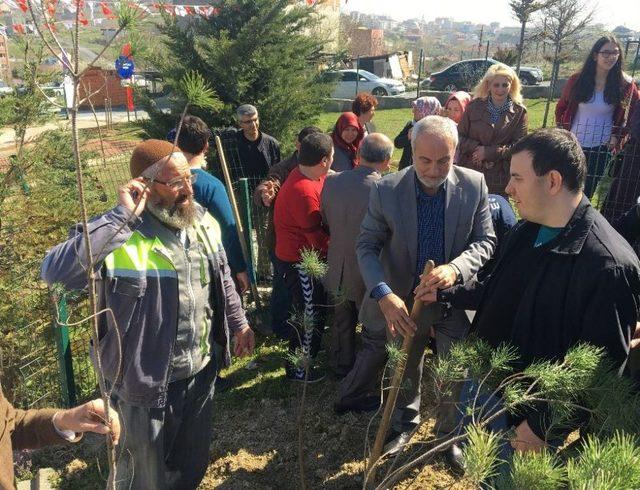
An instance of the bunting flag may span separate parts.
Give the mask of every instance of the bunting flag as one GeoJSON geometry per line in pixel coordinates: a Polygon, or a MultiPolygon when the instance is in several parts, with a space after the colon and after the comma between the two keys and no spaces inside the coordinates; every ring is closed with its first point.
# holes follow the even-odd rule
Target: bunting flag
{"type": "MultiPolygon", "coordinates": [[[[120,2],[116,0],[87,0],[85,4],[85,0],[33,0],[37,2],[42,2],[42,6],[45,11],[45,22],[51,25],[56,23],[68,28],[70,20],[58,21],[53,20],[59,7],[69,13],[74,14],[79,10],[78,17],[79,23],[84,26],[101,24],[106,20],[113,20],[117,18],[116,12],[120,2]],[[103,17],[95,18],[95,6],[96,2],[103,17]],[[88,19],[84,12],[85,5],[89,8],[88,19]]],[[[162,3],[139,3],[135,0],[129,0],[132,6],[147,14],[164,13],[168,15],[181,17],[196,16],[207,18],[218,16],[221,12],[220,7],[209,5],[177,5],[162,3]]],[[[29,9],[28,0],[0,0],[11,10],[20,9],[23,13],[27,13],[29,9]]],[[[16,32],[24,34],[26,25],[18,23],[13,25],[16,32]]],[[[317,0],[304,0],[307,6],[312,7],[317,4],[317,0]]]]}
{"type": "Polygon", "coordinates": [[[115,18],[114,12],[109,8],[106,2],[103,1],[99,3],[99,5],[104,16],[108,18],[115,18]]]}
{"type": "Polygon", "coordinates": [[[54,17],[56,12],[58,1],[56,0],[48,0],[45,2],[46,6],[47,12],[49,15],[49,17],[54,17]]]}

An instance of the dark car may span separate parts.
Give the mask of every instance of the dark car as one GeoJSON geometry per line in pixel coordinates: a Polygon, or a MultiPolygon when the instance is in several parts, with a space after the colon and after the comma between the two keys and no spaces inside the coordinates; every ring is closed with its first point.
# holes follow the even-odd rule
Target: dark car
{"type": "Polygon", "coordinates": [[[470,91],[480,80],[484,75],[489,67],[499,62],[490,58],[486,59],[474,59],[461,61],[453,64],[441,71],[430,75],[428,85],[430,90],[453,92],[460,90],[470,91]]]}
{"type": "MultiPolygon", "coordinates": [[[[521,81],[522,85],[536,85],[544,81],[542,71],[539,67],[521,66],[520,71],[519,77],[521,81]]],[[[512,67],[515,71],[516,67],[512,67]]]]}

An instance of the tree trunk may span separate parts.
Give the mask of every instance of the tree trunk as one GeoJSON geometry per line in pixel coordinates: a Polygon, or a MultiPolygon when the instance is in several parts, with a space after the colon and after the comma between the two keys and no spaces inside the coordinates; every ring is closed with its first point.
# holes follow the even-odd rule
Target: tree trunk
{"type": "Polygon", "coordinates": [[[554,94],[558,76],[559,70],[559,46],[557,45],[555,46],[554,57],[552,67],[552,75],[549,90],[545,107],[543,122],[543,128],[547,127],[548,116],[550,104],[554,94]]]}
{"type": "Polygon", "coordinates": [[[524,48],[524,42],[526,25],[527,21],[525,19],[521,24],[520,38],[517,51],[518,51],[516,67],[516,72],[519,77],[520,74],[520,70],[524,48]]]}

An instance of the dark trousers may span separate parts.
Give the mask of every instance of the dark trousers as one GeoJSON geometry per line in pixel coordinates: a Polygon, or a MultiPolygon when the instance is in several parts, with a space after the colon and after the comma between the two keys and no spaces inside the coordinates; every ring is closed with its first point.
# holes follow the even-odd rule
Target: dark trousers
{"type": "Polygon", "coordinates": [[[331,335],[329,363],[332,370],[339,376],[346,376],[354,365],[355,360],[356,338],[356,328],[358,321],[358,307],[354,301],[350,301],[345,299],[345,300],[334,306],[334,316],[333,323],[331,327],[331,335]]]}
{"type": "Polygon", "coordinates": [[[188,490],[197,488],[205,473],[210,460],[209,455],[209,447],[212,439],[214,382],[216,375],[216,363],[213,359],[198,374],[185,379],[169,383],[166,404],[163,408],[147,408],[130,405],[119,400],[114,396],[114,406],[120,414],[123,433],[118,448],[118,457],[116,477],[116,485],[118,489],[148,490],[166,490],[173,489],[188,490]]]}
{"type": "Polygon", "coordinates": [[[294,354],[299,348],[303,355],[315,358],[320,348],[321,340],[325,322],[327,298],[325,289],[320,281],[309,276],[298,268],[298,263],[282,262],[284,279],[292,300],[291,317],[288,323],[289,327],[289,351],[294,354]]]}
{"type": "Polygon", "coordinates": [[[291,295],[284,279],[284,273],[286,270],[286,263],[277,258],[273,252],[270,252],[271,261],[273,266],[272,288],[270,304],[271,320],[271,327],[275,335],[284,340],[288,339],[288,335],[289,329],[287,323],[291,306],[291,295]]]}
{"type": "Polygon", "coordinates": [[[601,178],[603,177],[606,165],[609,159],[609,152],[606,145],[601,145],[601,146],[590,148],[582,148],[586,158],[587,168],[587,173],[584,194],[590,199],[591,199],[601,178]]]}
{"type": "MultiPolygon", "coordinates": [[[[495,481],[501,476],[506,476],[510,470],[510,463],[515,452],[510,443],[511,431],[516,428],[512,423],[508,411],[498,415],[504,408],[504,401],[485,387],[484,391],[479,390],[480,384],[474,380],[465,380],[457,391],[459,398],[457,413],[457,419],[458,423],[456,433],[462,433],[468,425],[472,424],[474,419],[477,421],[486,420],[495,415],[497,416],[485,425],[485,429],[499,436],[498,461],[497,473],[481,486],[481,488],[494,488],[495,481]]],[[[555,453],[565,440],[563,438],[551,437],[546,440],[551,453],[555,453]]]]}

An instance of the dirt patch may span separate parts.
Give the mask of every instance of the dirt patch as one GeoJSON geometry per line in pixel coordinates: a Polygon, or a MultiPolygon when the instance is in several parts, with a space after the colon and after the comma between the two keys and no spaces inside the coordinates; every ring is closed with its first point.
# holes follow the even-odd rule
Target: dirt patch
{"type": "MultiPolygon", "coordinates": [[[[214,431],[211,444],[211,463],[199,489],[300,489],[300,481],[297,450],[298,431],[296,421],[301,386],[287,381],[284,376],[283,357],[286,350],[285,345],[263,340],[251,359],[238,360],[225,374],[234,385],[228,392],[216,394],[214,431]]],[[[308,488],[345,489],[362,489],[364,465],[364,445],[371,414],[347,414],[337,417],[332,410],[338,388],[336,381],[328,377],[321,382],[309,387],[304,420],[306,476],[308,488]]],[[[59,488],[72,489],[104,488],[106,478],[104,451],[99,438],[88,437],[81,445],[68,446],[63,450],[41,453],[36,466],[53,466],[59,473],[59,488]]],[[[444,488],[463,489],[441,461],[435,460],[395,487],[403,489],[437,489],[444,488]]],[[[423,452],[432,433],[433,420],[429,419],[414,437],[411,444],[396,464],[401,464],[423,452]]],[[[430,412],[430,388],[424,385],[424,412],[430,412]]],[[[371,425],[368,441],[373,442],[379,417],[371,425]]],[[[378,470],[378,475],[383,475],[390,463],[378,470]]]]}

